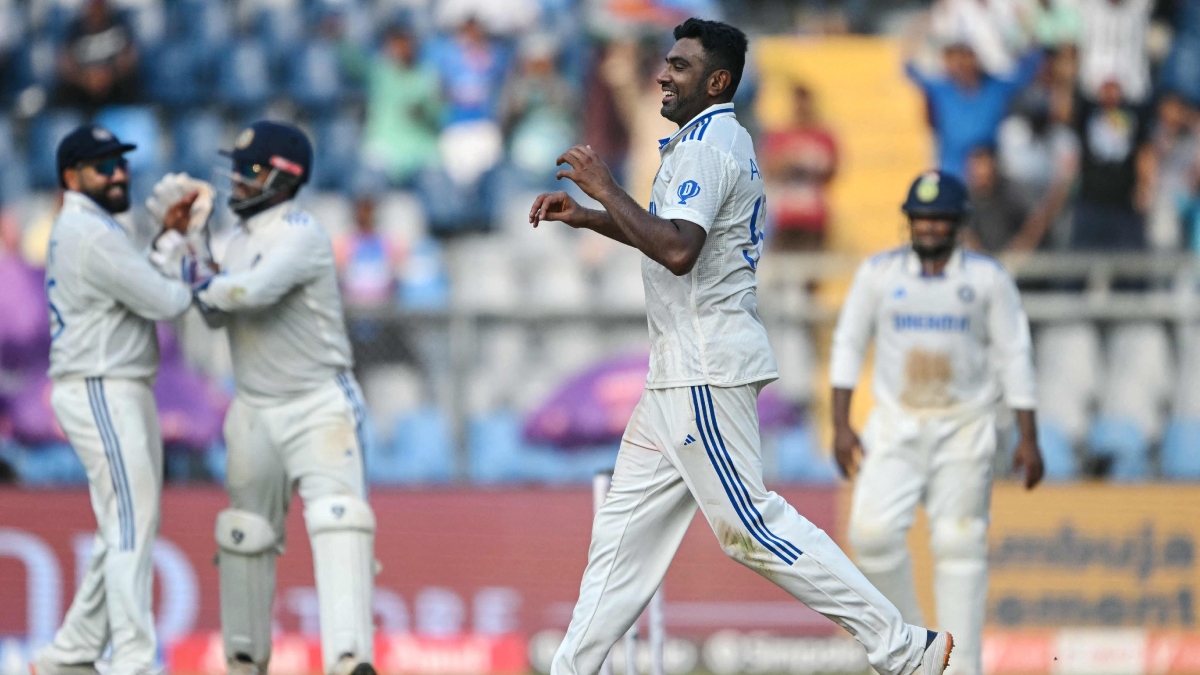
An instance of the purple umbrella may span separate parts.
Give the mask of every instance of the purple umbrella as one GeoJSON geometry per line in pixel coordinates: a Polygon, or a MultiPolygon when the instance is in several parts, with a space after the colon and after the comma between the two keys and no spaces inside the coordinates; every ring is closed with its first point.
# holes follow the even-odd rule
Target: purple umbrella
{"type": "MultiPolygon", "coordinates": [[[[571,449],[619,441],[644,389],[648,368],[648,355],[642,354],[612,357],[567,380],[544,404],[527,419],[524,428],[524,437],[531,443],[551,445],[571,449]]],[[[760,395],[758,402],[761,428],[772,428],[794,424],[799,420],[800,411],[768,389],[760,395]]]]}

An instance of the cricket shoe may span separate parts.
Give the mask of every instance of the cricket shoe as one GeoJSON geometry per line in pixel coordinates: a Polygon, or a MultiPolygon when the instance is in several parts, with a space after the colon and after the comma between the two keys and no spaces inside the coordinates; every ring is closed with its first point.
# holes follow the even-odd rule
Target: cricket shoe
{"type": "Polygon", "coordinates": [[[93,663],[75,664],[60,664],[49,659],[44,655],[37,655],[29,665],[30,675],[99,675],[93,663]]]}
{"type": "Polygon", "coordinates": [[[265,669],[252,661],[248,660],[243,660],[245,657],[229,660],[227,668],[227,675],[264,675],[265,669]]]}
{"type": "Polygon", "coordinates": [[[375,668],[368,662],[358,660],[355,656],[347,654],[342,656],[334,666],[329,675],[377,675],[375,668]]]}
{"type": "Polygon", "coordinates": [[[954,645],[953,635],[946,631],[937,632],[929,630],[927,634],[927,643],[919,670],[919,675],[941,675],[947,668],[954,645]]]}

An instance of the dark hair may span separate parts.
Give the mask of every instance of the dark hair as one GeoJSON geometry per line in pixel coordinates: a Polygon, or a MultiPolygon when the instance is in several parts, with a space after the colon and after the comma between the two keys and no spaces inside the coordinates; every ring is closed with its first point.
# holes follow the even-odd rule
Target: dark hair
{"type": "Polygon", "coordinates": [[[694,18],[690,18],[675,28],[673,33],[675,40],[691,38],[698,39],[706,54],[706,76],[718,70],[724,69],[730,72],[731,79],[725,93],[731,98],[735,94],[743,74],[748,46],[748,39],[741,30],[727,23],[694,18]]]}

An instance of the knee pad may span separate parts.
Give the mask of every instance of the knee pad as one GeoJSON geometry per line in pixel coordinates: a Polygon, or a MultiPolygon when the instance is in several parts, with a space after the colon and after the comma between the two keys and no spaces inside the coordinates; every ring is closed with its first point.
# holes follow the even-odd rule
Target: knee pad
{"type": "Polygon", "coordinates": [[[903,565],[908,556],[906,537],[906,532],[898,528],[874,519],[853,519],[850,524],[848,535],[859,567],[865,570],[880,570],[891,569],[903,565]]]}
{"type": "Polygon", "coordinates": [[[218,559],[222,632],[227,661],[250,660],[265,672],[271,651],[271,611],[275,586],[275,561],[278,551],[278,533],[266,518],[256,513],[235,509],[225,509],[216,518],[215,536],[219,549],[218,559]]]}
{"type": "Polygon", "coordinates": [[[931,522],[931,549],[937,563],[956,561],[969,562],[985,562],[987,554],[987,521],[982,518],[961,518],[959,519],[939,519],[931,522]]]}
{"type": "Polygon", "coordinates": [[[323,660],[326,672],[330,672],[341,655],[350,654],[362,661],[371,661],[373,657],[373,615],[371,604],[375,566],[373,547],[376,522],[370,506],[358,496],[328,496],[311,500],[306,506],[304,515],[313,553],[314,573],[318,595],[323,660]]]}

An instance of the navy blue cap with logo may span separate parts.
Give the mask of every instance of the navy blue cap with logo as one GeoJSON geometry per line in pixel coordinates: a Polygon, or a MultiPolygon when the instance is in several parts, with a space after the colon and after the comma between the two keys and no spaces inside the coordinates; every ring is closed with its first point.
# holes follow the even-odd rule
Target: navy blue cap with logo
{"type": "Polygon", "coordinates": [[[285,123],[263,120],[251,125],[240,132],[232,150],[223,150],[219,153],[232,159],[235,171],[244,172],[247,168],[255,166],[273,168],[296,179],[300,184],[307,183],[311,173],[313,150],[312,145],[305,133],[296,127],[285,123]]]}
{"type": "Polygon", "coordinates": [[[958,220],[963,218],[969,213],[969,197],[967,189],[963,182],[953,175],[943,171],[933,170],[921,174],[912,184],[908,191],[907,197],[901,208],[902,212],[911,217],[946,217],[958,220]]]}
{"type": "Polygon", "coordinates": [[[136,149],[137,145],[122,142],[110,131],[103,126],[88,124],[76,128],[61,140],[56,150],[56,165],[60,186],[66,188],[62,172],[85,161],[126,153],[136,149]]]}

